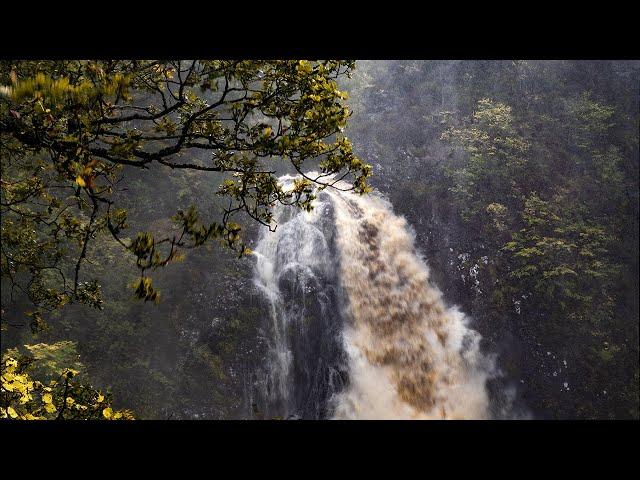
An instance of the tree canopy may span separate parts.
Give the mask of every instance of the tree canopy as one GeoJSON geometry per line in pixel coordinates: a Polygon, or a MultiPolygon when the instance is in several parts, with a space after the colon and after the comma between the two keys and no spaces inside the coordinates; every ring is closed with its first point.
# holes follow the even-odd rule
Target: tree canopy
{"type": "Polygon", "coordinates": [[[241,237],[241,226],[233,219],[241,214],[273,229],[272,207],[277,203],[311,209],[312,187],[326,188],[341,179],[350,179],[353,191],[366,192],[370,167],[353,154],[351,143],[342,133],[350,113],[344,102],[347,95],[338,89],[337,78],[350,73],[355,63],[346,61],[131,61],[24,61],[0,63],[0,111],[2,247],[1,264],[3,279],[10,283],[9,301],[18,292],[33,302],[32,325],[37,330],[43,323],[42,313],[75,302],[100,308],[103,301],[99,280],[83,278],[82,267],[87,260],[88,244],[106,233],[133,257],[141,275],[132,286],[137,297],[146,301],[160,299],[147,272],[181,259],[183,251],[216,240],[242,255],[249,252],[241,237]],[[130,228],[126,210],[119,207],[115,193],[126,189],[128,171],[158,167],[223,173],[225,178],[214,193],[229,202],[216,223],[202,223],[197,208],[178,209],[172,219],[175,225],[174,234],[159,236],[150,231],[126,234],[130,228]],[[280,160],[302,176],[292,188],[286,190],[277,181],[280,160]],[[315,167],[319,174],[308,177],[309,166],[315,167]]]}

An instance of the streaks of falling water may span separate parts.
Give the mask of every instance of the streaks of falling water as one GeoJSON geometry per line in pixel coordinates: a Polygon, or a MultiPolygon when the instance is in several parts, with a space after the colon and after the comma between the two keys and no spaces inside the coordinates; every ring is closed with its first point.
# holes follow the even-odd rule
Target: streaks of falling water
{"type": "Polygon", "coordinates": [[[264,415],[268,418],[278,417],[325,418],[331,415],[330,399],[343,385],[346,378],[344,353],[341,348],[340,334],[342,321],[337,279],[338,266],[334,258],[334,228],[332,203],[326,194],[320,194],[311,213],[284,207],[275,210],[278,226],[275,232],[265,231],[254,252],[257,258],[254,283],[263,294],[267,302],[269,324],[265,326],[268,349],[266,368],[259,387],[264,415]]]}
{"type": "Polygon", "coordinates": [[[403,218],[395,215],[389,203],[374,195],[365,197],[332,192],[337,230],[336,246],[340,254],[340,277],[347,299],[347,319],[343,339],[348,358],[350,386],[338,396],[337,418],[401,419],[486,418],[489,414],[489,402],[485,383],[494,373],[494,357],[482,355],[479,348],[480,335],[467,327],[467,319],[459,310],[445,307],[440,291],[430,283],[428,266],[415,250],[413,233],[403,218]]]}
{"type": "MultiPolygon", "coordinates": [[[[285,416],[293,414],[311,418],[449,418],[486,418],[489,414],[486,381],[495,374],[494,357],[482,355],[479,348],[480,335],[467,327],[467,319],[460,311],[445,306],[439,290],[430,283],[428,267],[415,249],[413,233],[404,219],[395,215],[390,204],[376,195],[358,196],[333,190],[320,193],[312,213],[285,209],[277,210],[279,225],[276,233],[265,233],[258,244],[255,283],[264,294],[270,309],[269,347],[270,353],[264,385],[265,402],[272,415],[285,416]]],[[[290,182],[291,176],[280,180],[290,182]]]]}

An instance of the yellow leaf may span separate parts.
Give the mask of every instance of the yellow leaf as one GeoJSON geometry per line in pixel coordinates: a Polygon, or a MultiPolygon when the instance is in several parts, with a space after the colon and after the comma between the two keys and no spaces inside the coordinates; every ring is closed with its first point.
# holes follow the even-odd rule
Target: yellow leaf
{"type": "Polygon", "coordinates": [[[45,404],[45,411],[48,413],[52,413],[56,412],[56,408],[53,404],[49,403],[47,404],[45,404]]]}
{"type": "Polygon", "coordinates": [[[46,393],[48,394],[43,395],[42,399],[45,404],[49,404],[52,403],[52,396],[50,393],[46,393]]]}
{"type": "Polygon", "coordinates": [[[74,404],[75,400],[73,398],[69,397],[67,397],[66,400],[67,405],[69,405],[70,406],[74,404]]]}
{"type": "Polygon", "coordinates": [[[105,418],[110,419],[112,415],[112,410],[109,406],[109,408],[105,408],[102,413],[105,418]]]}
{"type": "Polygon", "coordinates": [[[12,418],[17,418],[18,416],[17,412],[15,411],[13,407],[9,407],[7,408],[7,412],[11,417],[12,418]]]}
{"type": "Polygon", "coordinates": [[[99,394],[97,399],[97,403],[102,403],[100,402],[104,401],[105,397],[101,394],[99,394]]]}
{"type": "Polygon", "coordinates": [[[86,182],[85,181],[81,176],[77,176],[76,178],[76,182],[80,187],[84,187],[86,186],[86,182]]]}

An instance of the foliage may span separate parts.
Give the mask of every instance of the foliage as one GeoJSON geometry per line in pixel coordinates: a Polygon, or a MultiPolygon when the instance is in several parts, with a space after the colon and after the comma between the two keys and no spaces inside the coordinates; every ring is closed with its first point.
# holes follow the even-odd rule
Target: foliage
{"type": "Polygon", "coordinates": [[[349,140],[341,133],[349,116],[344,93],[338,89],[336,79],[352,70],[354,62],[332,61],[193,61],[25,61],[0,63],[0,96],[2,247],[1,266],[4,280],[10,285],[10,298],[18,291],[30,299],[38,311],[58,309],[73,301],[102,309],[101,287],[95,279],[83,281],[80,268],[87,262],[88,244],[107,233],[135,258],[141,277],[132,286],[137,297],[146,301],[160,299],[146,273],[181,259],[180,250],[195,248],[215,239],[242,255],[249,252],[240,236],[241,226],[231,219],[241,213],[272,229],[272,208],[277,202],[308,209],[313,198],[311,184],[325,189],[333,184],[330,176],[351,177],[354,191],[366,192],[370,167],[354,156],[349,140]],[[215,193],[228,201],[220,221],[203,225],[195,209],[181,210],[174,216],[175,232],[157,239],[153,232],[141,232],[129,239],[123,235],[129,226],[127,211],[116,204],[130,170],[155,167],[225,174],[224,180],[215,193]],[[305,177],[286,192],[275,176],[274,161],[280,159],[305,177]],[[303,173],[309,162],[315,162],[320,173],[312,178],[303,173]]]}
{"type": "Polygon", "coordinates": [[[559,418],[638,418],[638,127],[637,83],[640,73],[639,62],[591,61],[391,61],[360,64],[351,93],[357,100],[350,135],[377,169],[372,182],[389,196],[395,208],[416,228],[418,244],[429,260],[432,275],[449,301],[463,305],[493,349],[501,349],[500,358],[509,380],[519,380],[518,391],[535,416],[559,418]]]}
{"type": "Polygon", "coordinates": [[[522,288],[535,294],[536,301],[543,303],[552,302],[558,306],[560,311],[571,316],[594,312],[593,305],[598,305],[602,309],[605,316],[611,316],[613,304],[611,293],[611,282],[619,267],[610,258],[609,250],[614,239],[603,227],[588,220],[584,221],[572,217],[571,212],[563,214],[561,205],[565,202],[561,200],[552,203],[546,202],[533,193],[526,200],[522,216],[526,226],[521,230],[513,234],[513,240],[505,244],[503,249],[511,254],[513,270],[508,274],[515,280],[520,280],[528,286],[522,288]]]}
{"type": "Polygon", "coordinates": [[[442,139],[462,147],[468,156],[464,167],[451,171],[454,177],[452,190],[464,207],[463,215],[468,218],[486,210],[486,199],[493,199],[507,203],[521,200],[522,194],[521,188],[527,163],[526,154],[529,146],[516,129],[511,107],[502,103],[497,103],[487,99],[483,99],[478,102],[478,107],[468,125],[458,128],[453,127],[442,133],[442,139]]]}
{"type": "Polygon", "coordinates": [[[110,392],[104,393],[74,379],[81,372],[71,368],[59,368],[60,352],[69,352],[71,345],[69,341],[48,345],[42,344],[25,346],[34,356],[17,356],[15,351],[9,351],[3,355],[1,365],[0,418],[23,420],[49,420],[53,419],[84,420],[105,419],[109,420],[134,419],[133,414],[127,410],[113,410],[110,392]]]}
{"type": "MultiPolygon", "coordinates": [[[[593,375],[612,362],[611,352],[617,347],[608,345],[618,334],[613,328],[616,306],[616,279],[623,268],[615,253],[622,239],[621,214],[625,201],[622,194],[624,183],[619,147],[607,143],[607,137],[613,126],[614,108],[595,102],[587,91],[566,100],[562,118],[566,145],[546,152],[545,137],[534,136],[526,122],[519,121],[520,133],[513,126],[512,108],[481,98],[471,118],[460,127],[451,127],[443,133],[442,139],[465,152],[460,167],[451,170],[451,190],[458,203],[462,219],[470,225],[482,247],[475,247],[477,257],[486,256],[483,268],[489,275],[489,281],[501,284],[493,289],[491,309],[495,312],[514,310],[536,312],[538,338],[545,338],[548,343],[582,342],[588,347],[580,359],[572,358],[593,375]],[[565,165],[552,163],[565,148],[569,175],[548,175],[565,165]],[[604,354],[601,349],[604,342],[608,346],[604,354]],[[563,323],[571,326],[565,330],[563,323]]],[[[582,389],[592,396],[598,395],[599,386],[585,382],[582,389]]],[[[580,415],[593,415],[594,406],[586,404],[580,415]]],[[[532,124],[549,119],[532,116],[532,124]]]]}
{"type": "Polygon", "coordinates": [[[29,368],[32,377],[36,378],[43,381],[49,381],[54,379],[66,368],[74,370],[78,378],[81,378],[84,373],[85,367],[80,361],[76,343],[71,341],[60,341],[49,344],[45,343],[31,344],[26,344],[18,348],[7,349],[3,354],[16,358],[24,357],[32,359],[29,368]]]}

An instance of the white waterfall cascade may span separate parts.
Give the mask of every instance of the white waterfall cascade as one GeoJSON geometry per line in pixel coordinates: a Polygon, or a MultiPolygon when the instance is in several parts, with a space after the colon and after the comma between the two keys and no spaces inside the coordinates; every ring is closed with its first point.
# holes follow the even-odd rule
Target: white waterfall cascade
{"type": "MultiPolygon", "coordinates": [[[[344,353],[342,357],[349,380],[339,387],[330,385],[329,412],[336,419],[481,419],[489,417],[489,400],[485,382],[495,374],[495,358],[480,353],[480,334],[468,327],[468,318],[457,309],[445,306],[440,291],[430,283],[428,266],[414,246],[414,234],[405,219],[394,214],[391,205],[378,194],[358,195],[329,188],[319,194],[312,213],[281,207],[276,210],[277,231],[264,233],[255,251],[257,258],[255,283],[264,294],[270,306],[271,329],[269,374],[270,396],[276,395],[288,403],[294,380],[291,373],[296,361],[291,354],[292,322],[303,328],[296,315],[300,308],[285,308],[279,279],[294,268],[300,287],[327,296],[316,280],[332,276],[326,269],[337,268],[337,284],[342,296],[338,341],[344,353]],[[327,261],[337,254],[337,263],[327,261]]],[[[280,179],[286,186],[294,177],[285,176],[280,179]]]]}

